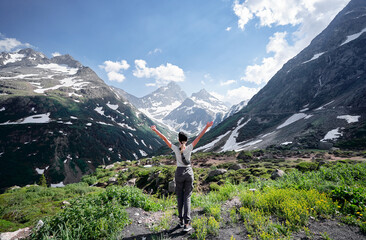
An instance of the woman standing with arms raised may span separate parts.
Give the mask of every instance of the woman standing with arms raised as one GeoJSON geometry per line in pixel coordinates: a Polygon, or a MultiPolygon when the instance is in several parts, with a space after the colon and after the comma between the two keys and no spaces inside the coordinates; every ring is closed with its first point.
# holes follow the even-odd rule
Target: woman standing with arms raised
{"type": "Polygon", "coordinates": [[[190,214],[191,210],[191,197],[193,189],[193,179],[194,181],[193,171],[190,160],[192,151],[198,142],[205,133],[209,127],[213,126],[213,122],[208,122],[205,127],[196,139],[192,143],[187,146],[188,137],[182,132],[178,133],[179,147],[172,144],[170,142],[164,135],[157,130],[155,125],[150,127],[159,137],[163,139],[166,144],[173,150],[176,156],[177,168],[175,173],[176,191],[178,206],[178,210],[180,222],[180,226],[185,228],[183,230],[187,232],[192,229],[191,224],[191,218],[190,214]]]}

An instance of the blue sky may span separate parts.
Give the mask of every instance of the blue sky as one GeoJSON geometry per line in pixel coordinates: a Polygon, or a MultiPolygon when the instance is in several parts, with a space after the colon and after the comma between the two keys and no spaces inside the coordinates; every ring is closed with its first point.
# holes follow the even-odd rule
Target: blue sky
{"type": "Polygon", "coordinates": [[[130,93],[140,97],[171,81],[177,82],[189,95],[203,88],[222,100],[234,104],[251,97],[280,69],[282,65],[309,44],[312,39],[323,30],[340,10],[347,4],[350,0],[247,0],[243,1],[227,0],[121,0],[117,1],[77,0],[60,1],[46,0],[1,0],[0,5],[0,51],[13,51],[22,47],[30,46],[50,57],[54,54],[69,54],[86,66],[90,67],[108,84],[121,88],[130,93]]]}

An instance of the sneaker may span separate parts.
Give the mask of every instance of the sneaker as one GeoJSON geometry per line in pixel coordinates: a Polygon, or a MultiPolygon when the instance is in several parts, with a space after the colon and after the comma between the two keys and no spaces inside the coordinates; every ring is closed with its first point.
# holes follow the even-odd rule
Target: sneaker
{"type": "Polygon", "coordinates": [[[191,230],[192,228],[190,224],[185,224],[184,227],[183,231],[187,232],[191,230]]]}
{"type": "Polygon", "coordinates": [[[183,222],[183,220],[180,220],[178,224],[179,227],[182,228],[185,226],[183,222]]]}

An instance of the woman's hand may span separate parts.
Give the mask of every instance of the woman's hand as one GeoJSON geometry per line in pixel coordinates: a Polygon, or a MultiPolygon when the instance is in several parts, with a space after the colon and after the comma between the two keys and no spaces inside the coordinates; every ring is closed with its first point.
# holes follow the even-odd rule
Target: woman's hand
{"type": "Polygon", "coordinates": [[[212,121],[210,122],[209,122],[206,124],[207,128],[212,126],[213,125],[213,121],[212,121]]]}
{"type": "Polygon", "coordinates": [[[157,129],[155,125],[154,125],[150,127],[152,129],[150,130],[156,131],[157,129]]]}

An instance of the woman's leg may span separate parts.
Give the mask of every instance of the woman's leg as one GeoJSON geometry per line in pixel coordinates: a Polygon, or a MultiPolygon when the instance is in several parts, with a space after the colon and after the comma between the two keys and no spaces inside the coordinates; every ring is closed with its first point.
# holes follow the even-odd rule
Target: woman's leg
{"type": "Polygon", "coordinates": [[[181,168],[177,168],[175,175],[176,191],[178,207],[178,216],[181,221],[183,221],[183,210],[184,192],[184,185],[183,172],[181,168]]]}
{"type": "Polygon", "coordinates": [[[191,197],[193,189],[193,180],[194,182],[193,174],[193,170],[191,169],[187,171],[186,170],[184,185],[184,197],[183,195],[184,200],[183,201],[184,213],[183,218],[184,216],[184,223],[186,224],[190,223],[191,219],[191,197]]]}

